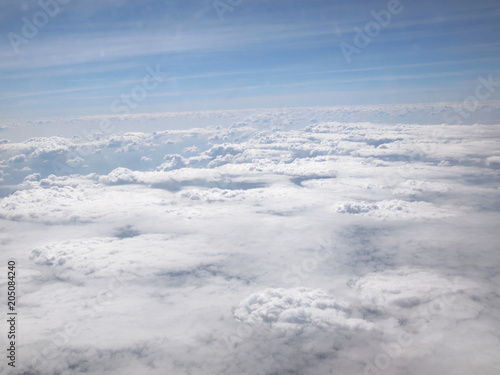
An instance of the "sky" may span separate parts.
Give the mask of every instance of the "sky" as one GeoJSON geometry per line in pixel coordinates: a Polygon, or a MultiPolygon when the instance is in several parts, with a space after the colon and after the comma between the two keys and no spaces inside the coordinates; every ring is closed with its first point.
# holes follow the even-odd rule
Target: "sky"
{"type": "MultiPolygon", "coordinates": [[[[498,227],[500,222],[500,4],[498,0],[460,1],[325,1],[195,0],[191,1],[121,0],[0,0],[0,273],[7,276],[7,261],[15,263],[17,324],[0,323],[0,346],[11,355],[0,358],[0,374],[237,375],[381,375],[498,375],[500,366],[500,260],[498,227]]],[[[0,276],[0,291],[12,290],[12,280],[0,276]]]]}
{"type": "Polygon", "coordinates": [[[480,76],[498,81],[500,54],[500,4],[495,0],[463,1],[319,1],[210,0],[180,1],[79,0],[53,1],[3,1],[0,24],[0,116],[5,119],[56,116],[89,115],[252,108],[452,102],[461,101],[473,92],[480,76]],[[162,80],[149,81],[148,90],[144,88],[143,78],[149,74],[149,69],[161,72],[162,80]],[[365,30],[363,38],[356,30],[365,30]]]}

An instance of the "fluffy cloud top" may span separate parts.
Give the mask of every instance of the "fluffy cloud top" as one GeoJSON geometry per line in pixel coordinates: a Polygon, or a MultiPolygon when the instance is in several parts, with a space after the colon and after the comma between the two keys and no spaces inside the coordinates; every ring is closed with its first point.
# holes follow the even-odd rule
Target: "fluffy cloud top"
{"type": "MultiPolygon", "coordinates": [[[[144,117],[124,118],[113,134],[71,134],[84,123],[92,128],[100,119],[83,119],[65,124],[67,134],[0,141],[3,186],[0,204],[0,239],[4,256],[18,262],[21,305],[19,372],[38,374],[115,373],[128,374],[383,374],[497,374],[500,300],[496,291],[500,288],[497,224],[499,215],[498,125],[419,125],[342,122],[339,108],[298,109],[278,118],[268,111],[246,111],[190,116],[211,126],[167,131],[165,123],[185,115],[160,115],[136,129],[144,117]]],[[[376,116],[376,107],[351,116],[376,116]]]]}
{"type": "Polygon", "coordinates": [[[305,288],[286,289],[278,288],[276,289],[267,289],[259,293],[254,293],[243,301],[234,313],[235,319],[244,323],[258,324],[262,322],[270,323],[274,326],[286,329],[300,328],[300,326],[312,326],[320,328],[331,326],[337,326],[350,329],[369,329],[373,326],[360,319],[350,318],[349,306],[345,303],[339,302],[323,290],[312,290],[305,288]]]}

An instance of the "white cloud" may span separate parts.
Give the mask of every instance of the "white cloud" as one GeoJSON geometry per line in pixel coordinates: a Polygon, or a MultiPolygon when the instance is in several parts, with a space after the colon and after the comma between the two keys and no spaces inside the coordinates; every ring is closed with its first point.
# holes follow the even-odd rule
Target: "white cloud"
{"type": "Polygon", "coordinates": [[[498,166],[496,165],[500,164],[500,156],[491,156],[486,159],[487,164],[489,165],[498,166]]]}
{"type": "MultiPolygon", "coordinates": [[[[35,137],[0,143],[2,177],[15,191],[6,191],[0,201],[0,240],[4,257],[17,259],[22,290],[22,354],[27,359],[21,371],[44,374],[108,373],[189,374],[299,374],[362,373],[373,368],[381,373],[436,374],[444,372],[493,374],[498,365],[499,300],[498,253],[498,169],[496,165],[498,125],[459,126],[395,125],[332,122],[339,109],[287,110],[283,126],[271,125],[272,110],[189,114],[191,121],[206,121],[214,126],[166,131],[164,124],[187,115],[175,114],[115,119],[126,131],[92,137],[70,132],[57,137],[35,137]],[[78,163],[68,175],[57,176],[50,165],[53,161],[78,163]],[[398,349],[383,371],[376,367],[388,350],[398,349]],[[81,144],[92,146],[88,155],[79,155],[76,150],[81,144]],[[129,131],[144,121],[141,132],[129,131]],[[468,361],[471,352],[481,360],[468,361]]],[[[92,128],[101,118],[58,123],[77,130],[83,121],[92,128]]],[[[368,108],[363,115],[377,112],[377,108],[368,108]]]]}
{"type": "Polygon", "coordinates": [[[134,172],[129,169],[120,167],[115,169],[106,176],[100,177],[99,181],[105,184],[113,185],[114,184],[128,184],[137,182],[137,178],[134,176],[134,172]]]}
{"type": "Polygon", "coordinates": [[[275,327],[286,329],[298,329],[304,326],[311,326],[319,328],[334,326],[355,330],[363,329],[367,330],[372,329],[374,325],[360,319],[351,318],[349,308],[345,302],[337,301],[325,291],[319,290],[310,290],[306,288],[286,289],[267,289],[261,292],[253,294],[240,303],[239,307],[234,312],[235,319],[243,323],[258,325],[265,321],[275,327]]]}
{"type": "Polygon", "coordinates": [[[443,209],[427,202],[410,202],[399,200],[388,200],[376,202],[355,201],[339,202],[331,207],[336,212],[346,214],[351,214],[372,217],[379,219],[386,220],[413,219],[440,218],[455,215],[451,209],[443,209]]]}

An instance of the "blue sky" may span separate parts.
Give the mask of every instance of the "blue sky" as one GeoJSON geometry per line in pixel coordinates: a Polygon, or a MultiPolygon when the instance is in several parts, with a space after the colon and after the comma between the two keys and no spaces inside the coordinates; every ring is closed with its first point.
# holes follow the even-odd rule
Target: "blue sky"
{"type": "Polygon", "coordinates": [[[355,47],[356,26],[361,29],[374,20],[373,12],[387,11],[390,1],[323,1],[221,0],[218,4],[229,9],[220,18],[212,0],[192,1],[65,0],[60,13],[45,20],[39,12],[45,12],[37,1],[3,1],[0,23],[0,117],[5,118],[113,114],[113,103],[130,94],[142,82],[148,67],[158,67],[171,78],[148,92],[145,99],[129,110],[133,113],[217,109],[438,102],[460,101],[474,93],[478,77],[491,75],[500,82],[500,3],[496,0],[462,1],[418,1],[402,0],[386,26],[382,26],[374,37],[347,61],[340,47],[343,42],[355,47]],[[14,34],[23,38],[23,17],[29,21],[39,16],[36,35],[19,44],[16,54],[10,40],[14,34]]]}

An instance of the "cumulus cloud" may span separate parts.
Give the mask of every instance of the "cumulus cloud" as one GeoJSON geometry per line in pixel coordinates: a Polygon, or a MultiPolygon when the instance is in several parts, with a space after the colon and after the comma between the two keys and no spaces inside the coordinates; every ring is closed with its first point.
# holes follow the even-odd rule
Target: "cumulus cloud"
{"type": "Polygon", "coordinates": [[[350,329],[372,329],[372,325],[360,319],[350,318],[349,306],[344,302],[338,302],[326,292],[321,290],[310,290],[306,288],[282,289],[267,289],[259,293],[254,293],[242,302],[234,313],[235,319],[244,323],[258,324],[262,322],[269,323],[273,326],[285,329],[297,329],[303,326],[313,326],[319,328],[325,328],[331,326],[350,329]]]}
{"type": "Polygon", "coordinates": [[[128,184],[133,183],[137,181],[137,179],[134,175],[133,171],[126,168],[120,167],[115,169],[107,175],[100,177],[99,181],[105,184],[111,184],[109,185],[118,184],[128,184]]]}
{"type": "Polygon", "coordinates": [[[331,207],[336,212],[344,214],[349,214],[374,217],[375,218],[385,220],[397,220],[403,218],[414,219],[438,218],[454,215],[453,211],[449,209],[441,209],[428,202],[410,202],[399,200],[384,200],[386,201],[372,202],[356,201],[338,202],[331,207]]]}

